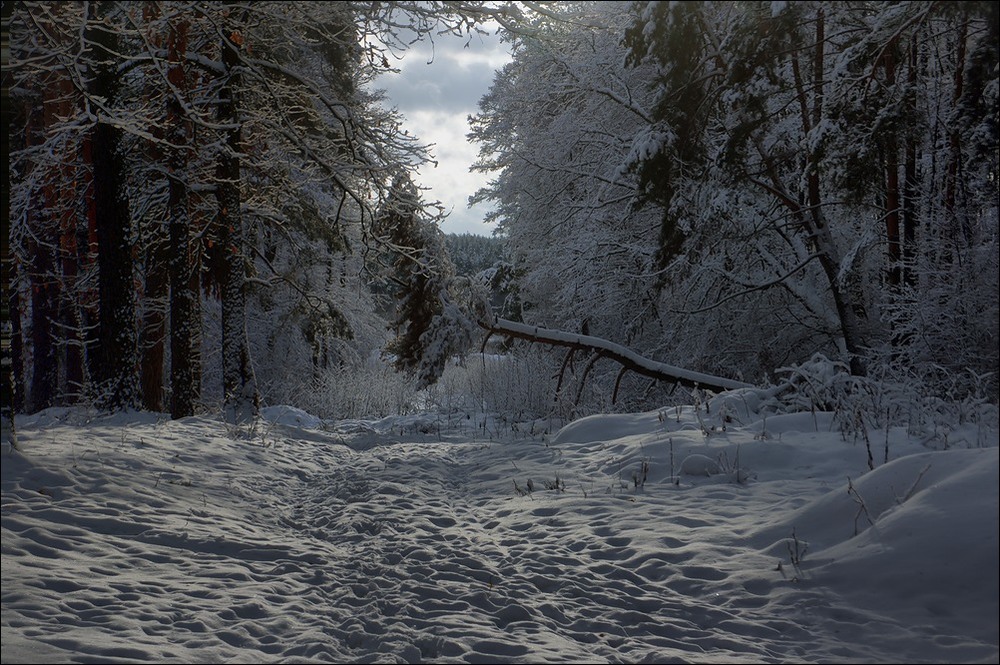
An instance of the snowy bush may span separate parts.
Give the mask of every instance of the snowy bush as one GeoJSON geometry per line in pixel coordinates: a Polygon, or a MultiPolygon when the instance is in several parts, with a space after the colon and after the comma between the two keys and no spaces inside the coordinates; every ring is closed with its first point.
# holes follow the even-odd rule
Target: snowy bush
{"type": "Polygon", "coordinates": [[[489,354],[472,354],[462,362],[453,362],[448,365],[437,383],[424,391],[423,395],[427,408],[450,412],[461,410],[503,415],[516,423],[549,416],[570,417],[572,405],[563,400],[557,400],[554,395],[555,381],[549,378],[558,373],[558,366],[544,349],[530,348],[514,353],[501,355],[489,354]]]}
{"type": "Polygon", "coordinates": [[[947,447],[955,442],[952,432],[967,425],[979,433],[965,443],[983,446],[985,433],[997,431],[1000,417],[997,404],[989,399],[988,377],[968,371],[954,373],[940,367],[934,381],[928,381],[909,368],[903,368],[887,363],[873,365],[867,378],[851,375],[845,363],[830,360],[817,353],[808,362],[776,370],[788,376],[776,391],[776,401],[768,406],[780,412],[811,411],[825,411],[833,414],[835,426],[847,435],[864,436],[871,429],[904,426],[911,435],[924,437],[927,445],[947,447]],[[941,387],[951,385],[953,389],[942,391],[941,387]],[[980,388],[969,390],[970,383],[980,388]]]}
{"type": "Polygon", "coordinates": [[[374,353],[366,361],[341,367],[338,371],[324,373],[311,384],[281,384],[273,386],[271,402],[277,404],[292,404],[310,413],[324,418],[341,419],[380,418],[392,415],[406,415],[414,412],[417,408],[415,387],[412,379],[397,371],[384,359],[374,353]],[[293,388],[284,400],[279,395],[282,386],[293,388]]]}

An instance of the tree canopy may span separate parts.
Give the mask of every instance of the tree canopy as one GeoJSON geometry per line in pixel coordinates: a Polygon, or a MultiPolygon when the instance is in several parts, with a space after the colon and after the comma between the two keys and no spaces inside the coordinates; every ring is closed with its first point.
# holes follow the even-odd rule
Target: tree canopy
{"type": "Polygon", "coordinates": [[[767,383],[778,369],[823,354],[849,365],[855,375],[906,377],[940,391],[998,390],[998,39],[996,7],[991,3],[559,2],[166,2],[5,4],[5,120],[10,123],[6,289],[15,411],[83,401],[105,408],[168,410],[177,418],[219,404],[234,421],[251,416],[263,401],[292,402],[325,390],[381,354],[424,388],[499,315],[510,324],[603,340],[586,366],[598,401],[622,394],[626,408],[657,402],[670,389],[598,364],[599,348],[623,348],[655,363],[736,382],[767,383]],[[470,122],[481,155],[474,168],[491,174],[490,184],[470,198],[491,203],[498,234],[487,243],[443,236],[434,203],[423,201],[415,174],[432,155],[378,92],[376,80],[416,39],[474,35],[490,20],[513,50],[470,122]]]}

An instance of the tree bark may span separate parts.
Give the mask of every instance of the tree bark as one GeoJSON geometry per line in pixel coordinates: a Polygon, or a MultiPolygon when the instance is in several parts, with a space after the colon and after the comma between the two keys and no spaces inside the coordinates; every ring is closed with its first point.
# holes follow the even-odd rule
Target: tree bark
{"type": "MultiPolygon", "coordinates": [[[[963,214],[960,220],[957,202],[958,193],[961,188],[962,157],[961,130],[953,121],[948,124],[948,139],[949,151],[946,172],[944,203],[947,216],[947,222],[953,226],[953,236],[956,240],[960,238],[967,242],[970,240],[971,234],[967,220],[963,214]]],[[[954,77],[953,97],[952,102],[954,107],[958,107],[962,99],[964,88],[964,75],[966,63],[966,43],[968,32],[968,20],[964,18],[959,29],[954,77]]]]}
{"type": "MultiPolygon", "coordinates": [[[[916,139],[911,132],[905,138],[902,196],[903,247],[902,252],[903,273],[902,282],[910,288],[916,285],[914,264],[916,256],[916,230],[919,223],[917,212],[917,191],[918,183],[916,139]]],[[[917,47],[918,41],[915,36],[911,41],[909,52],[908,79],[911,95],[915,95],[918,70],[918,56],[917,47]]],[[[907,110],[912,113],[916,112],[912,97],[907,104],[907,110]]]]}
{"type": "Polygon", "coordinates": [[[752,387],[747,383],[692,371],[658,362],[644,357],[625,347],[601,338],[534,326],[502,319],[496,319],[489,322],[479,320],[478,324],[488,332],[486,339],[495,334],[545,344],[594,353],[596,358],[608,358],[630,371],[655,379],[694,388],[708,389],[721,391],[752,387]]]}
{"type": "MultiPolygon", "coordinates": [[[[13,264],[10,243],[10,177],[9,168],[3,168],[2,189],[0,193],[0,205],[2,209],[0,220],[0,316],[0,384],[0,440],[17,448],[14,412],[15,387],[13,357],[14,318],[19,316],[18,309],[9,307],[15,301],[12,286],[12,272],[13,264]]],[[[3,26],[2,39],[2,69],[3,73],[0,129],[3,155],[10,155],[10,133],[11,121],[10,78],[7,72],[9,56],[9,22],[13,9],[12,3],[4,3],[2,9],[3,26]]]]}
{"type": "Polygon", "coordinates": [[[219,240],[224,254],[222,270],[222,343],[223,381],[227,416],[239,420],[256,415],[259,410],[259,395],[252,367],[246,328],[246,252],[240,193],[242,138],[237,93],[240,83],[239,60],[240,34],[235,31],[222,43],[222,62],[225,70],[219,96],[218,117],[221,124],[228,126],[225,145],[218,161],[216,193],[219,206],[219,240]]]}
{"type": "MultiPolygon", "coordinates": [[[[21,313],[24,309],[21,295],[14,278],[16,273],[24,274],[24,265],[15,265],[12,245],[10,207],[10,168],[3,168],[2,198],[4,209],[0,223],[2,227],[2,260],[3,280],[2,305],[5,311],[2,321],[2,338],[0,342],[2,353],[2,403],[13,429],[13,414],[23,412],[25,408],[26,389],[23,353],[24,346],[21,313]]],[[[12,149],[22,148],[27,140],[28,110],[24,104],[12,105],[9,92],[11,79],[6,60],[10,55],[10,49],[3,49],[4,65],[2,69],[2,138],[4,154],[9,155],[12,149]],[[14,138],[20,138],[19,144],[12,143],[14,138]]],[[[9,44],[9,22],[13,7],[12,3],[2,3],[4,44],[9,44]]]]}
{"type": "Polygon", "coordinates": [[[164,405],[163,399],[166,322],[163,303],[167,301],[169,285],[168,263],[172,257],[168,254],[161,222],[154,222],[148,236],[150,244],[146,251],[145,274],[144,309],[142,319],[142,331],[141,388],[143,408],[151,411],[162,412],[164,405]]]}
{"type": "MultiPolygon", "coordinates": [[[[74,403],[84,397],[85,379],[84,365],[82,311],[80,300],[80,288],[81,258],[85,257],[78,246],[79,230],[81,224],[79,183],[85,178],[85,165],[81,163],[82,151],[71,147],[62,157],[63,163],[57,167],[59,186],[55,187],[52,198],[46,203],[58,224],[58,272],[61,285],[57,309],[59,330],[57,355],[62,361],[62,386],[59,392],[60,403],[74,403]]],[[[49,103],[45,121],[46,127],[54,126],[61,118],[70,117],[76,111],[72,85],[66,77],[62,77],[47,89],[53,90],[56,99],[49,103]]]]}
{"type": "Polygon", "coordinates": [[[94,131],[94,179],[95,201],[98,217],[98,260],[100,315],[100,373],[97,378],[101,398],[99,406],[109,410],[136,408],[139,403],[136,319],[132,248],[130,240],[131,220],[127,202],[120,186],[125,177],[121,158],[117,152],[121,132],[109,124],[99,123],[94,131]]]}
{"type": "MultiPolygon", "coordinates": [[[[105,117],[99,117],[92,134],[94,199],[97,216],[100,348],[97,380],[99,394],[98,407],[114,411],[139,407],[138,356],[136,306],[131,238],[131,217],[128,201],[123,188],[126,180],[124,164],[119,151],[122,132],[105,117]]],[[[90,83],[92,94],[103,99],[109,109],[115,99],[120,82],[114,67],[117,37],[113,29],[104,23],[91,4],[87,31],[94,48],[96,62],[90,83]]]]}
{"type": "Polygon", "coordinates": [[[44,241],[43,230],[49,227],[43,222],[34,225],[42,241],[33,241],[30,249],[32,253],[30,289],[31,311],[31,374],[28,407],[30,412],[36,412],[54,405],[57,391],[58,364],[55,345],[52,336],[52,322],[57,319],[58,285],[54,278],[55,264],[52,245],[44,241]]]}
{"type": "MultiPolygon", "coordinates": [[[[901,232],[901,191],[899,173],[898,140],[891,132],[886,135],[884,148],[885,154],[885,222],[887,241],[887,268],[886,273],[888,285],[893,291],[901,284],[902,269],[901,265],[902,255],[901,232]]],[[[883,60],[886,77],[886,86],[891,89],[896,84],[896,64],[891,47],[886,49],[883,60]]]]}
{"type": "MultiPolygon", "coordinates": [[[[842,334],[852,373],[857,376],[864,376],[866,372],[862,357],[864,345],[859,303],[852,303],[839,277],[841,259],[823,214],[820,181],[820,162],[819,147],[814,147],[807,156],[807,189],[808,215],[804,218],[810,236],[818,250],[820,263],[826,277],[838,315],[842,334]]],[[[815,48],[813,60],[813,93],[810,126],[816,130],[823,118],[825,35],[825,17],[823,8],[818,8],[816,13],[815,48]]],[[[797,80],[800,97],[805,94],[801,89],[801,80],[797,80]]]]}
{"type": "MultiPolygon", "coordinates": [[[[167,105],[167,124],[170,131],[168,201],[169,237],[171,250],[170,274],[171,415],[174,419],[193,415],[195,401],[199,392],[196,382],[194,342],[195,330],[200,323],[195,320],[197,287],[192,275],[195,270],[191,247],[189,196],[186,178],[188,144],[191,139],[182,108],[175,98],[171,97],[167,105]]],[[[171,30],[168,38],[169,62],[168,78],[176,90],[185,90],[184,58],[187,47],[187,22],[181,22],[171,30]]]]}

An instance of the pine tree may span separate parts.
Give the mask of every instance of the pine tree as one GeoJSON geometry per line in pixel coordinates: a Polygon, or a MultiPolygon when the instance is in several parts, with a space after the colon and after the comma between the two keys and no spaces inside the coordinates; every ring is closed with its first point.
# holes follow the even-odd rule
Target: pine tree
{"type": "Polygon", "coordinates": [[[247,241],[242,209],[241,186],[241,154],[245,152],[239,95],[241,84],[239,52],[244,39],[238,27],[230,26],[230,32],[222,39],[222,69],[219,80],[218,122],[225,127],[224,147],[218,158],[216,193],[219,205],[217,228],[223,259],[222,292],[222,343],[223,385],[227,409],[232,417],[243,420],[259,412],[260,400],[250,356],[246,327],[247,269],[247,241]]]}
{"type": "Polygon", "coordinates": [[[401,176],[396,179],[376,228],[386,237],[392,252],[390,280],[394,286],[393,295],[396,304],[394,320],[395,336],[388,348],[393,357],[393,364],[400,370],[414,371],[418,368],[426,351],[426,335],[435,317],[440,315],[442,310],[441,294],[442,274],[441,255],[434,255],[431,235],[436,231],[428,220],[422,218],[422,206],[417,188],[407,176],[401,176]]]}
{"type": "Polygon", "coordinates": [[[117,67],[121,47],[116,25],[124,20],[112,3],[97,3],[89,6],[85,29],[89,48],[92,52],[87,93],[95,100],[102,100],[92,132],[94,201],[97,223],[100,304],[99,341],[100,345],[99,362],[94,364],[100,407],[111,410],[135,408],[139,406],[139,366],[135,292],[132,253],[132,220],[124,187],[127,180],[121,151],[122,133],[110,114],[116,103],[121,82],[117,67]]]}
{"type": "Polygon", "coordinates": [[[424,216],[419,191],[406,174],[396,178],[382,213],[377,219],[375,229],[384,237],[391,256],[391,268],[388,279],[394,287],[395,313],[394,319],[395,335],[387,347],[396,368],[414,374],[419,388],[431,385],[439,379],[450,357],[466,352],[477,331],[467,304],[460,303],[456,289],[455,271],[447,251],[445,237],[433,220],[424,216]]]}

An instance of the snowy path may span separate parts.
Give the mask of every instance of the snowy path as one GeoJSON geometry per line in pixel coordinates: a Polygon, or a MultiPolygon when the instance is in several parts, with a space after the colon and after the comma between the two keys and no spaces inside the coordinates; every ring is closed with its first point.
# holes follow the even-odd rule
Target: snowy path
{"type": "MultiPolygon", "coordinates": [[[[648,437],[612,440],[532,439],[505,443],[469,442],[469,431],[434,435],[364,430],[336,433],[277,426],[265,433],[265,446],[227,439],[220,424],[205,418],[163,423],[144,415],[130,423],[21,426],[25,456],[3,457],[3,637],[6,663],[27,655],[40,661],[313,662],[883,662],[949,659],[950,648],[968,646],[932,624],[915,625],[865,609],[819,584],[794,580],[790,563],[777,571],[780,551],[764,552],[752,536],[765,523],[767,505],[784,514],[829,491],[822,479],[734,482],[670,483],[666,458],[648,437]],[[645,488],[635,488],[630,475],[647,452],[654,457],[645,488]],[[521,496],[513,490],[530,479],[535,491],[521,496]],[[925,644],[912,644],[914,631],[922,633],[925,644]],[[544,489],[557,478],[565,490],[544,489]]],[[[747,432],[726,434],[726,444],[753,441],[747,432]]]]}

